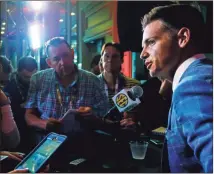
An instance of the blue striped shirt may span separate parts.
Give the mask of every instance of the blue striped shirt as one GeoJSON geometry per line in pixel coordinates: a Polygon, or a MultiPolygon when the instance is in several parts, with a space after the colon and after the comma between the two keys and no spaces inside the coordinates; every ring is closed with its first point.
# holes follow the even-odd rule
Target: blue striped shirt
{"type": "Polygon", "coordinates": [[[59,82],[56,76],[55,70],[51,68],[51,69],[44,70],[37,73],[32,76],[26,104],[25,108],[37,108],[40,113],[42,119],[47,119],[51,117],[58,119],[70,108],[75,109],[79,108],[81,106],[87,106],[92,108],[92,112],[97,116],[103,116],[108,110],[108,100],[105,94],[102,82],[93,74],[87,71],[83,70],[77,70],[76,80],[65,88],[59,82]],[[62,98],[62,108],[57,93],[57,86],[59,90],[62,98]]]}

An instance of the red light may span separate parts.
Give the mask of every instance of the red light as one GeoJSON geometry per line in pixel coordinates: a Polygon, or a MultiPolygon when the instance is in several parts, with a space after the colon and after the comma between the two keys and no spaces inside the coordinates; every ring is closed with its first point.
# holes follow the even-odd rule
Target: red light
{"type": "Polygon", "coordinates": [[[76,1],[78,0],[71,0],[72,5],[76,5],[76,1]]]}
{"type": "Polygon", "coordinates": [[[29,12],[29,8],[27,7],[23,7],[23,11],[26,13],[29,12]]]}
{"type": "Polygon", "coordinates": [[[60,14],[65,14],[65,9],[60,9],[60,14]]]}

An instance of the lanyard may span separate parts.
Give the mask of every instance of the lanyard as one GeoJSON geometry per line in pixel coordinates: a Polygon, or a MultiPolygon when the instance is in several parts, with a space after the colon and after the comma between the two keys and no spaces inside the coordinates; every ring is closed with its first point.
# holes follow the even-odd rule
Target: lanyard
{"type": "Polygon", "coordinates": [[[69,107],[73,106],[72,105],[72,100],[73,102],[75,98],[76,97],[72,95],[72,94],[71,92],[70,101],[68,105],[68,108],[67,108],[63,107],[63,102],[61,93],[58,85],[56,85],[57,99],[60,104],[60,111],[62,115],[63,116],[67,111],[69,107]]]}
{"type": "Polygon", "coordinates": [[[73,101],[74,101],[78,92],[77,93],[78,85],[77,87],[78,83],[78,75],[76,75],[75,78],[74,82],[72,84],[72,90],[74,87],[74,91],[73,93],[71,89],[71,92],[70,101],[67,108],[63,107],[63,102],[61,93],[59,88],[59,84],[56,84],[56,97],[58,101],[60,104],[60,111],[62,115],[62,116],[66,113],[69,108],[72,108],[73,101]]]}
{"type": "MultiPolygon", "coordinates": [[[[119,79],[117,76],[115,87],[115,93],[116,95],[119,91],[119,79]]],[[[105,82],[104,87],[105,87],[105,91],[107,98],[109,96],[108,91],[108,86],[105,80],[103,74],[102,76],[105,82]]]]}
{"type": "Polygon", "coordinates": [[[57,99],[60,104],[61,108],[63,105],[61,93],[59,89],[59,87],[60,86],[56,85],[57,99]]]}

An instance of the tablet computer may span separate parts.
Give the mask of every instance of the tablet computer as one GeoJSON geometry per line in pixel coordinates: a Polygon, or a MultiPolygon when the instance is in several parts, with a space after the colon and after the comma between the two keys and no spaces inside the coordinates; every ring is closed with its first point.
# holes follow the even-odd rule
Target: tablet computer
{"type": "Polygon", "coordinates": [[[54,133],[50,133],[24,158],[15,168],[16,169],[23,169],[28,168],[30,173],[36,173],[40,171],[47,163],[47,162],[60,146],[64,143],[67,138],[67,136],[54,133]]]}

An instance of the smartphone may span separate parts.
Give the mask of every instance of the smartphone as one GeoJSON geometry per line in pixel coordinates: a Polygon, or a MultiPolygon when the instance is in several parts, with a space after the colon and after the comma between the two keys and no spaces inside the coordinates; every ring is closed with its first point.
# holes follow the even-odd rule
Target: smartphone
{"type": "Polygon", "coordinates": [[[76,114],[78,113],[76,109],[69,109],[64,115],[61,119],[60,117],[61,123],[61,132],[63,132],[65,134],[74,133],[83,132],[84,129],[83,128],[78,120],[76,120],[76,114]]]}
{"type": "Polygon", "coordinates": [[[50,158],[56,151],[65,141],[67,138],[67,136],[54,133],[49,133],[31,152],[14,168],[17,169],[23,169],[28,168],[30,173],[36,173],[40,171],[40,169],[44,167],[47,163],[47,162],[50,158]]]}

